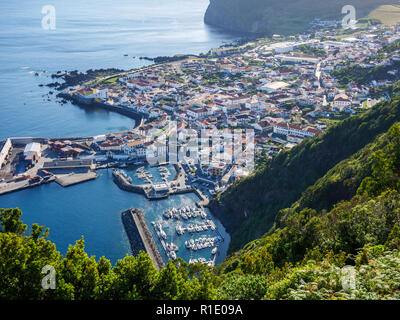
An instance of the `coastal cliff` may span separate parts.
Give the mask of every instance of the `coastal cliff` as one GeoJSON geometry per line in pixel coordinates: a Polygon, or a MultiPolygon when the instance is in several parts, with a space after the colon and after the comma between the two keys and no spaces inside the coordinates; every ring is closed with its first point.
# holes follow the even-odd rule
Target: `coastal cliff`
{"type": "Polygon", "coordinates": [[[348,5],[353,5],[356,9],[356,15],[357,19],[364,17],[381,5],[398,3],[394,0],[333,0],[329,1],[311,0],[283,0],[279,1],[269,0],[211,0],[205,15],[205,23],[217,27],[233,32],[264,35],[281,34],[286,35],[301,32],[306,29],[310,22],[317,18],[324,20],[341,20],[344,16],[341,12],[343,6],[348,5]]]}

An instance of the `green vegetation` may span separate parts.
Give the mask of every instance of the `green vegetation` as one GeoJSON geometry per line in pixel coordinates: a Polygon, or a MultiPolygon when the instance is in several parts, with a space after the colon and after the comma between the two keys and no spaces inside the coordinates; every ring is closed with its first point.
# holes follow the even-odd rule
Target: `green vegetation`
{"type": "Polygon", "coordinates": [[[375,67],[370,68],[362,67],[358,65],[349,66],[341,69],[332,71],[332,76],[338,79],[339,83],[343,85],[346,85],[351,82],[355,82],[359,85],[365,85],[369,83],[374,80],[396,80],[397,77],[387,73],[391,70],[398,67],[398,62],[394,66],[384,66],[380,65],[375,67]]]}
{"type": "Polygon", "coordinates": [[[326,55],[326,54],[325,50],[314,47],[307,45],[303,44],[297,49],[303,53],[309,55],[321,56],[326,55]]]}
{"type": "Polygon", "coordinates": [[[141,253],[136,257],[128,256],[118,261],[113,268],[109,261],[103,257],[96,261],[95,257],[88,257],[84,250],[84,243],[83,239],[70,246],[67,253],[64,257],[57,251],[54,244],[47,240],[48,230],[33,224],[29,235],[23,235],[28,227],[20,221],[21,213],[20,209],[0,209],[1,230],[0,235],[0,298],[5,299],[32,299],[36,300],[47,299],[78,299],[82,300],[93,299],[193,299],[213,299],[215,295],[214,283],[216,279],[205,265],[189,265],[180,259],[171,262],[159,272],[154,268],[151,260],[147,254],[141,253]],[[41,272],[45,265],[50,265],[54,267],[56,272],[56,288],[52,290],[44,290],[41,284],[44,276],[41,272]]]}
{"type": "Polygon", "coordinates": [[[120,78],[118,77],[115,77],[111,78],[105,81],[105,83],[111,84],[109,83],[114,83],[120,78]]]}
{"type": "Polygon", "coordinates": [[[382,135],[356,155],[340,164],[312,187],[302,197],[313,201],[304,203],[298,202],[290,208],[281,211],[280,224],[262,238],[249,243],[241,250],[233,254],[216,269],[218,273],[228,278],[220,289],[232,299],[239,293],[243,296],[251,291],[254,296],[270,299],[377,299],[398,298],[400,294],[400,285],[397,267],[399,261],[400,233],[400,123],[395,123],[388,132],[382,135]],[[332,196],[332,184],[346,188],[350,186],[352,197],[349,201],[331,200],[336,203],[332,206],[325,205],[318,195],[324,194],[323,198],[332,196]],[[357,282],[353,291],[342,287],[341,280],[341,269],[345,264],[354,266],[357,282]],[[258,285],[246,291],[241,283],[254,281],[254,277],[258,277],[258,285]],[[338,174],[337,181],[332,180],[338,174]]]}
{"type": "MultiPolygon", "coordinates": [[[[281,210],[289,207],[300,198],[302,194],[307,188],[312,186],[338,164],[364,148],[367,144],[372,143],[377,136],[387,131],[396,121],[400,121],[400,97],[395,97],[392,101],[380,103],[361,114],[356,115],[341,122],[331,127],[322,135],[306,140],[291,150],[282,152],[247,178],[234,185],[222,195],[218,196],[211,204],[213,210],[233,237],[230,246],[230,253],[234,252],[247,243],[262,236],[273,226],[277,213],[281,210]]],[[[353,194],[349,193],[345,199],[349,199],[353,194]]],[[[331,200],[336,201],[338,197],[331,200]]]]}

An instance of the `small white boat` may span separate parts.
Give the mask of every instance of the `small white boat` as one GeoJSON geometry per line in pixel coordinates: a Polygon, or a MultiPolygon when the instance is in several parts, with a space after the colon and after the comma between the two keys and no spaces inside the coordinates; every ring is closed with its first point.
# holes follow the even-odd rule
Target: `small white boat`
{"type": "Polygon", "coordinates": [[[170,256],[172,259],[176,259],[176,257],[177,257],[175,252],[173,251],[170,252],[170,256]]]}
{"type": "Polygon", "coordinates": [[[217,253],[217,247],[216,247],[212,249],[211,253],[214,255],[217,253]]]}
{"type": "Polygon", "coordinates": [[[178,235],[180,235],[184,234],[185,231],[184,230],[179,224],[177,227],[176,225],[176,231],[178,235]]]}
{"type": "Polygon", "coordinates": [[[179,247],[175,244],[171,242],[170,244],[167,244],[167,248],[171,251],[178,251],[179,249],[179,247]]]}

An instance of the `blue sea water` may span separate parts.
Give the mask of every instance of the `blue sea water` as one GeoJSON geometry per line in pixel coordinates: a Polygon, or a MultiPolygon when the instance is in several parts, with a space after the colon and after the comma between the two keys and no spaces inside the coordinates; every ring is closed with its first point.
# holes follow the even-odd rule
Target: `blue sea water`
{"type": "Polygon", "coordinates": [[[203,16],[208,4],[208,0],[89,0],[85,1],[71,0],[20,0],[18,1],[0,1],[0,133],[0,139],[12,136],[50,136],[54,137],[84,135],[92,135],[127,129],[133,126],[133,121],[121,115],[100,110],[87,110],[68,104],[62,106],[52,97],[47,101],[48,88],[37,86],[52,82],[49,75],[60,70],[78,70],[82,71],[99,68],[114,68],[129,69],[142,66],[149,63],[136,57],[143,56],[152,57],[185,53],[199,54],[224,43],[234,40],[235,36],[225,34],[204,25],[203,16]],[[56,10],[56,30],[43,30],[42,25],[42,6],[52,4],[56,10]],[[35,72],[39,73],[38,77],[33,76],[35,72]]]}
{"type": "MultiPolygon", "coordinates": [[[[224,33],[204,25],[203,18],[209,0],[89,0],[85,1],[71,0],[18,0],[20,1],[0,1],[0,139],[18,136],[51,137],[86,136],[125,130],[134,126],[134,121],[121,115],[103,110],[84,109],[68,103],[62,106],[55,101],[54,95],[48,95],[50,88],[38,86],[52,82],[50,75],[58,71],[109,68],[133,69],[149,63],[137,58],[141,56],[153,57],[186,53],[198,54],[238,38],[237,36],[224,33]],[[51,4],[56,8],[56,30],[43,30],[41,7],[51,4]]],[[[194,194],[174,196],[159,202],[150,202],[142,196],[125,192],[117,188],[112,181],[111,172],[103,171],[97,180],[63,189],[55,183],[11,194],[0,196],[0,207],[20,207],[23,211],[23,221],[29,225],[35,222],[50,228],[50,239],[55,242],[59,251],[64,254],[69,246],[83,235],[86,242],[86,250],[90,255],[105,256],[113,262],[131,252],[120,218],[120,211],[134,206],[152,212],[159,211],[172,205],[177,207],[194,203],[197,199],[194,194]]]]}

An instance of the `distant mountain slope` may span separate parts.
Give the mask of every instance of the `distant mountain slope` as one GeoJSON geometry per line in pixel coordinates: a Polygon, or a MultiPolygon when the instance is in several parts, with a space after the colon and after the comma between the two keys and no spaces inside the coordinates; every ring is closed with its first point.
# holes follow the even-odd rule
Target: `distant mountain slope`
{"type": "Polygon", "coordinates": [[[344,17],[341,12],[343,6],[348,5],[353,5],[356,9],[358,19],[366,16],[381,5],[394,4],[399,2],[395,0],[332,0],[328,1],[312,0],[282,0],[278,1],[272,0],[210,0],[210,4],[205,15],[205,23],[231,31],[237,32],[261,34],[291,34],[300,32],[307,28],[308,24],[317,17],[323,20],[340,20],[344,17]]]}
{"type": "Polygon", "coordinates": [[[371,12],[368,17],[372,19],[376,19],[387,25],[394,25],[400,22],[400,6],[398,5],[383,5],[371,12]]]}
{"type": "MultiPolygon", "coordinates": [[[[213,210],[226,227],[232,236],[230,252],[240,249],[245,244],[265,234],[274,224],[277,213],[281,210],[289,207],[296,201],[300,199],[300,205],[328,209],[338,201],[351,198],[357,188],[360,181],[364,176],[363,171],[368,174],[368,168],[349,167],[343,172],[332,172],[324,178],[325,182],[319,186],[318,184],[306,192],[307,188],[311,187],[331,169],[339,163],[356,153],[370,143],[379,135],[387,131],[393,123],[400,121],[400,97],[395,97],[392,101],[379,104],[363,114],[352,117],[341,122],[327,130],[324,134],[305,141],[289,151],[282,152],[268,164],[247,178],[232,187],[219,198],[211,203],[213,210]],[[351,175],[351,170],[361,173],[358,177],[351,175]],[[330,196],[325,196],[328,189],[330,196]]],[[[358,154],[354,157],[365,157],[369,155],[358,154]]]]}

